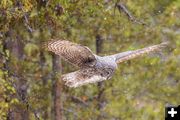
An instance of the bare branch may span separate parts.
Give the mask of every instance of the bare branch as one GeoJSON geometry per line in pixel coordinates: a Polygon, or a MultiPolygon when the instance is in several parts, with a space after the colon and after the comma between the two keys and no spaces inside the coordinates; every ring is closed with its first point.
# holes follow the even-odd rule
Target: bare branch
{"type": "Polygon", "coordinates": [[[23,6],[21,2],[19,2],[18,5],[19,9],[21,9],[24,14],[23,16],[25,23],[25,25],[29,32],[32,33],[34,31],[30,26],[29,21],[27,15],[27,11],[26,13],[23,9],[23,6]]]}
{"type": "Polygon", "coordinates": [[[86,106],[88,106],[88,104],[86,102],[79,98],[75,96],[71,96],[72,101],[76,103],[80,103],[86,106]]]}
{"type": "Polygon", "coordinates": [[[32,33],[34,30],[30,27],[29,23],[26,12],[24,15],[25,23],[26,28],[27,26],[28,31],[32,33]]]}
{"type": "Polygon", "coordinates": [[[142,21],[137,20],[129,11],[125,5],[123,3],[119,2],[120,3],[116,3],[115,7],[117,7],[120,13],[122,12],[127,16],[129,20],[135,23],[142,25],[146,25],[147,24],[142,21]]]}

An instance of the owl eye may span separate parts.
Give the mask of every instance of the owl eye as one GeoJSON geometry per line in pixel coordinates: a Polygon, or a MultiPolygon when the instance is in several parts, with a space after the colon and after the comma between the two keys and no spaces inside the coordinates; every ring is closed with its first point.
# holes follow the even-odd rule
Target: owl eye
{"type": "Polygon", "coordinates": [[[110,75],[110,71],[106,71],[106,74],[109,75],[110,75]]]}
{"type": "Polygon", "coordinates": [[[106,70],[108,74],[108,75],[113,73],[113,69],[109,68],[106,69],[106,70]]]}

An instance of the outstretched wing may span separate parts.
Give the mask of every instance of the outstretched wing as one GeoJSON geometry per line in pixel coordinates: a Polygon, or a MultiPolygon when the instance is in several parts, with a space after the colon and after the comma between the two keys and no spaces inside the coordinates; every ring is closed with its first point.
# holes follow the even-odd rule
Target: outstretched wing
{"type": "Polygon", "coordinates": [[[88,47],[84,46],[64,40],[52,40],[54,41],[50,41],[45,44],[49,51],[51,51],[58,55],[59,55],[66,60],[75,66],[81,67],[90,66],[94,66],[96,63],[96,59],[92,52],[88,47]]]}
{"type": "Polygon", "coordinates": [[[103,75],[102,76],[103,72],[104,71],[93,68],[88,68],[86,69],[81,69],[77,71],[62,75],[62,80],[65,81],[65,84],[70,87],[77,87],[88,84],[89,83],[93,83],[98,82],[109,79],[106,77],[108,76],[103,75]]]}
{"type": "Polygon", "coordinates": [[[168,43],[166,42],[167,43],[163,43],[156,45],[155,45],[148,47],[132,51],[129,51],[120,53],[113,55],[115,57],[116,63],[120,63],[126,61],[140,56],[151,52],[156,51],[166,46],[168,43]]]}

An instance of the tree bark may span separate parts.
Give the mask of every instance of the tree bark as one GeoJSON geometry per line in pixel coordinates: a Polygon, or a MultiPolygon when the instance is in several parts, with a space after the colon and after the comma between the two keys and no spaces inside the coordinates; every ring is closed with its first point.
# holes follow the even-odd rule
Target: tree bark
{"type": "MultiPolygon", "coordinates": [[[[39,64],[40,62],[41,71],[41,75],[42,77],[41,78],[43,83],[43,87],[44,85],[46,88],[47,85],[48,75],[46,74],[45,65],[46,61],[45,57],[44,52],[42,49],[40,52],[40,60],[39,64]]],[[[48,106],[43,106],[42,118],[45,120],[45,119],[49,118],[48,110],[48,106]]],[[[49,95],[45,93],[45,95],[43,92],[44,97],[42,98],[46,99],[48,96],[49,95]]]]}
{"type": "Polygon", "coordinates": [[[9,109],[9,113],[8,114],[7,119],[12,120],[17,120],[15,119],[22,120],[28,120],[29,118],[29,114],[27,106],[27,86],[26,81],[22,75],[22,67],[17,63],[20,63],[23,59],[23,52],[24,46],[21,40],[18,35],[16,35],[15,31],[10,30],[7,34],[8,38],[9,39],[4,40],[4,50],[9,50],[10,52],[10,58],[15,58],[17,65],[14,65],[16,66],[10,68],[10,63],[7,63],[7,68],[6,68],[9,74],[9,78],[13,77],[12,74],[18,77],[15,78],[15,82],[13,83],[11,83],[17,87],[15,87],[16,91],[17,97],[20,101],[23,106],[25,106],[25,108],[21,106],[17,105],[14,106],[9,109]]]}
{"type": "MultiPolygon", "coordinates": [[[[98,92],[99,90],[97,97],[97,108],[100,112],[99,117],[98,115],[97,119],[100,120],[102,115],[102,110],[104,106],[104,101],[105,101],[103,96],[104,92],[104,86],[102,82],[99,82],[98,85],[98,90],[99,88],[98,92]]],[[[96,35],[96,53],[99,54],[102,52],[102,48],[103,40],[101,36],[102,35],[97,34],[99,35],[96,35]]]]}
{"type": "Polygon", "coordinates": [[[62,71],[62,67],[60,57],[54,54],[53,55],[52,59],[53,67],[53,71],[54,75],[53,73],[52,90],[53,102],[52,115],[54,116],[52,116],[54,120],[62,120],[62,102],[61,100],[62,88],[60,80],[60,76],[62,71]]]}

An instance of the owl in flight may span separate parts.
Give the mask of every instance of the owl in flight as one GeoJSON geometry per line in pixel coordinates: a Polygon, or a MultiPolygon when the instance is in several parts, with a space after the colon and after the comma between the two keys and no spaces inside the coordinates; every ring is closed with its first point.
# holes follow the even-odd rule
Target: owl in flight
{"type": "Polygon", "coordinates": [[[110,79],[115,71],[119,63],[138,57],[144,54],[156,51],[167,45],[167,43],[163,43],[140,49],[132,51],[128,51],[112,55],[102,57],[95,54],[91,51],[88,47],[84,46],[64,40],[54,40],[47,43],[46,42],[46,46],[48,50],[53,52],[59,56],[73,65],[78,67],[80,69],[76,71],[62,75],[62,80],[65,81],[65,84],[70,87],[77,87],[90,83],[100,82],[101,81],[110,79]]]}

